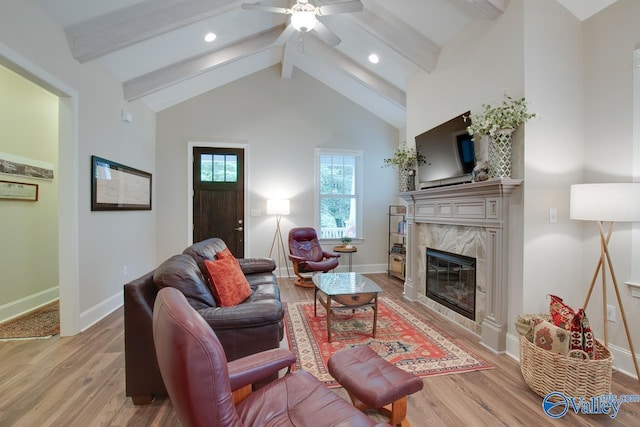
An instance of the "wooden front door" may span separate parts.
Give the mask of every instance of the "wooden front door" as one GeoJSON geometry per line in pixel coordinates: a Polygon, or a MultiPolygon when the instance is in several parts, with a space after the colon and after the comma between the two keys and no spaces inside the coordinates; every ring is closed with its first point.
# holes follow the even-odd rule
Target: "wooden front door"
{"type": "Polygon", "coordinates": [[[235,148],[193,147],[194,170],[193,183],[194,188],[193,201],[193,243],[213,237],[218,237],[222,239],[236,258],[244,258],[244,150],[235,148]]]}

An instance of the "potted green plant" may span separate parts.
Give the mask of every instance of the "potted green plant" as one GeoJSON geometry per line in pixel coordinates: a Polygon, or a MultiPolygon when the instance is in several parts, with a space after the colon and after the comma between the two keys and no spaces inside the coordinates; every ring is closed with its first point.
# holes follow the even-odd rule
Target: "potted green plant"
{"type": "Polygon", "coordinates": [[[398,178],[399,192],[407,191],[410,189],[409,180],[415,178],[415,169],[420,165],[426,163],[426,158],[414,148],[408,148],[404,145],[397,148],[392,157],[384,159],[384,167],[393,167],[397,169],[398,173],[398,178]]]}
{"type": "Polygon", "coordinates": [[[391,158],[384,159],[384,166],[387,167],[391,166],[400,169],[414,169],[418,166],[426,162],[426,158],[414,148],[409,148],[402,146],[396,150],[391,158]]]}
{"type": "Polygon", "coordinates": [[[343,247],[348,248],[350,247],[350,243],[351,243],[352,239],[351,237],[343,236],[341,239],[341,240],[343,247]]]}
{"type": "Polygon", "coordinates": [[[503,100],[501,105],[495,107],[488,104],[483,104],[483,114],[472,114],[464,117],[465,121],[470,120],[471,122],[466,131],[472,136],[476,135],[484,135],[495,136],[499,130],[514,130],[531,118],[535,118],[537,114],[528,112],[528,107],[525,97],[515,99],[505,93],[503,100]]]}
{"type": "MultiPolygon", "coordinates": [[[[476,153],[488,153],[488,161],[478,162],[484,169],[488,162],[489,176],[493,177],[506,178],[511,176],[511,156],[512,150],[511,137],[514,130],[531,118],[537,117],[535,113],[529,113],[525,97],[516,99],[505,93],[500,106],[492,106],[488,104],[483,104],[483,114],[472,114],[464,117],[464,121],[471,120],[467,130],[476,144],[476,153]],[[475,136],[489,136],[488,151],[481,144],[482,139],[475,136]]],[[[485,157],[479,160],[485,160],[485,157]]]]}

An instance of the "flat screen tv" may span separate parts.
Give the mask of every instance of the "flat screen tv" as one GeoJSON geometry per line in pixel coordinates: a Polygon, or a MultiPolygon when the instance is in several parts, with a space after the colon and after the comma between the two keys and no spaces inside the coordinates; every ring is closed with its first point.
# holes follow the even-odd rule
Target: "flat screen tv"
{"type": "Polygon", "coordinates": [[[471,182],[471,174],[475,165],[475,155],[474,144],[466,129],[471,122],[465,122],[463,116],[468,116],[470,112],[466,112],[415,137],[416,148],[426,159],[426,163],[418,167],[418,176],[420,188],[424,188],[468,182],[471,182]]]}

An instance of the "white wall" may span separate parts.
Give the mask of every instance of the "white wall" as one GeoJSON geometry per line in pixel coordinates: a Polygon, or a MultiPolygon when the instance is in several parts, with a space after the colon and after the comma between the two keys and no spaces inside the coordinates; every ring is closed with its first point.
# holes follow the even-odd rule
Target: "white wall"
{"type": "MultiPolygon", "coordinates": [[[[633,52],[640,47],[640,2],[633,0],[620,0],[584,23],[585,69],[585,182],[631,182],[633,175],[634,160],[633,141],[633,52]]],[[[640,261],[631,257],[631,226],[627,223],[617,223],[609,247],[636,353],[640,352],[640,331],[637,327],[640,323],[640,299],[631,297],[629,288],[622,282],[631,279],[632,264],[640,261]]],[[[583,283],[588,284],[595,269],[599,253],[596,223],[584,223],[585,234],[583,263],[584,267],[583,283]]],[[[609,322],[609,339],[612,344],[628,350],[627,341],[619,315],[616,323],[609,322]]],[[[600,292],[596,292],[591,299],[588,312],[599,313],[601,305],[600,292]]],[[[618,306],[609,280],[608,285],[608,304],[618,306]]],[[[634,372],[630,364],[624,370],[634,372]]]]}
{"type": "Polygon", "coordinates": [[[584,126],[583,116],[584,96],[582,27],[580,21],[554,0],[524,0],[524,23],[525,95],[532,102],[531,109],[541,116],[526,125],[526,138],[524,146],[525,170],[523,275],[522,313],[548,312],[548,294],[556,294],[577,309],[584,301],[583,283],[581,277],[584,270],[582,259],[581,222],[569,220],[569,185],[582,182],[584,126]],[[557,209],[558,223],[549,224],[549,208],[557,209]]]}
{"type": "Polygon", "coordinates": [[[73,333],[85,328],[122,304],[122,284],[152,269],[155,264],[155,207],[153,212],[90,212],[90,156],[94,154],[150,172],[155,172],[154,138],[155,114],[138,102],[127,105],[123,98],[122,87],[97,60],[81,65],[71,57],[63,30],[29,0],[6,0],[0,7],[0,56],[9,57],[37,76],[65,90],[70,100],[62,100],[61,138],[59,150],[61,195],[59,215],[61,273],[65,279],[60,281],[62,310],[73,311],[72,327],[62,333],[73,333]],[[134,123],[127,124],[120,120],[120,110],[125,107],[133,113],[134,123]],[[128,277],[123,274],[123,265],[128,265],[128,277]]]}
{"type": "Polygon", "coordinates": [[[275,218],[265,215],[266,199],[278,196],[291,199],[291,215],[283,217],[281,225],[284,239],[292,226],[314,226],[314,148],[319,147],[355,149],[364,151],[364,242],[358,243],[358,253],[353,255],[353,263],[363,269],[386,269],[387,223],[387,205],[393,202],[396,185],[393,170],[382,168],[383,158],[389,157],[398,140],[399,131],[296,68],[292,79],[281,79],[279,65],[238,80],[157,114],[157,185],[163,190],[158,195],[157,231],[158,263],[184,249],[188,242],[187,222],[187,143],[192,142],[239,142],[248,144],[249,190],[246,215],[247,256],[268,256],[275,228],[275,218]],[[249,217],[250,209],[261,209],[261,217],[249,217]]]}

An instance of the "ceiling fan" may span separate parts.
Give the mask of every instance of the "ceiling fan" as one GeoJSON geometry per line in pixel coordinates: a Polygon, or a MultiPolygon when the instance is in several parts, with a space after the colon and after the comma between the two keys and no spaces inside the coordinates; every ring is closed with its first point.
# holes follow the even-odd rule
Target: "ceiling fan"
{"type": "Polygon", "coordinates": [[[361,0],[351,0],[332,4],[317,6],[310,4],[308,0],[296,0],[296,3],[290,8],[277,7],[262,5],[259,3],[252,4],[244,3],[241,7],[246,10],[254,10],[272,13],[291,15],[291,22],[283,32],[276,43],[282,43],[287,40],[294,31],[305,33],[313,30],[328,44],[334,46],[340,43],[340,38],[319,21],[318,17],[336,14],[360,11],[364,8],[361,0]]]}

